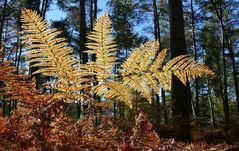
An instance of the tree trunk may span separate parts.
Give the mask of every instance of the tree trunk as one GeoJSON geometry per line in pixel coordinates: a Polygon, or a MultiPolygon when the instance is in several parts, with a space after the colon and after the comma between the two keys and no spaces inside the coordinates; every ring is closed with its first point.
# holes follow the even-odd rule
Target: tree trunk
{"type": "Polygon", "coordinates": [[[79,101],[76,103],[77,107],[77,118],[80,119],[81,115],[81,102],[79,101]]]}
{"type": "Polygon", "coordinates": [[[208,79],[206,79],[208,87],[208,95],[207,93],[208,97],[209,104],[210,110],[211,122],[213,125],[215,129],[216,126],[215,119],[214,108],[213,99],[211,95],[211,87],[210,87],[208,79]]]}
{"type": "Polygon", "coordinates": [[[22,45],[23,44],[19,43],[19,52],[16,64],[16,71],[18,75],[19,73],[20,64],[22,52],[22,45]]]}
{"type": "Polygon", "coordinates": [[[218,70],[217,74],[219,79],[219,84],[221,95],[222,101],[224,101],[224,91],[222,79],[222,75],[220,65],[220,55],[216,58],[217,64],[217,72],[218,70]]]}
{"type": "Polygon", "coordinates": [[[229,121],[229,110],[228,99],[228,95],[227,88],[228,90],[227,86],[228,88],[227,83],[227,79],[226,60],[225,52],[224,43],[224,33],[222,33],[222,43],[223,59],[223,74],[224,90],[224,97],[223,102],[224,114],[226,125],[229,121]]]}
{"type": "Polygon", "coordinates": [[[88,54],[83,52],[86,50],[86,45],[85,47],[86,43],[86,20],[85,5],[85,0],[80,0],[80,38],[79,40],[80,48],[79,52],[82,60],[81,60],[84,65],[88,60],[88,54]]]}
{"type": "Polygon", "coordinates": [[[94,14],[92,13],[94,13],[93,8],[93,2],[94,4],[93,0],[90,0],[90,30],[93,31],[93,23],[94,17],[93,19],[94,14]]]}
{"type": "MultiPolygon", "coordinates": [[[[191,0],[190,6],[191,10],[191,16],[192,32],[193,45],[194,53],[194,61],[196,61],[198,57],[197,56],[196,40],[195,27],[195,17],[194,13],[193,0],[191,0]]],[[[199,81],[197,77],[195,80],[195,115],[198,116],[199,116],[199,81]]]]}
{"type": "Polygon", "coordinates": [[[117,107],[116,109],[117,105],[117,102],[115,100],[113,103],[113,116],[116,117],[117,115],[116,116],[117,112],[117,107]]]}
{"type": "Polygon", "coordinates": [[[5,0],[4,3],[2,15],[1,19],[0,30],[0,48],[2,48],[2,38],[4,25],[6,13],[7,1],[8,0],[5,0]]]}
{"type": "MultiPolygon", "coordinates": [[[[179,118],[183,120],[173,120],[177,123],[173,124],[175,125],[177,130],[178,130],[178,135],[181,139],[189,141],[191,140],[190,127],[189,117],[190,117],[191,100],[189,88],[189,85],[185,86],[177,77],[173,75],[172,78],[172,92],[171,92],[173,104],[172,112],[173,114],[173,118],[179,118]]],[[[186,43],[184,30],[183,11],[182,4],[182,0],[169,0],[170,20],[170,43],[171,57],[173,58],[178,56],[187,54],[186,47],[186,43]]]]}
{"type": "MultiPolygon", "coordinates": [[[[91,0],[90,11],[90,15],[91,29],[92,32],[93,28],[94,22],[97,18],[97,14],[98,10],[97,4],[97,0],[91,0]],[[94,8],[93,10],[93,6],[94,4],[94,8]]],[[[92,61],[95,61],[96,59],[96,54],[92,54],[91,59],[92,57],[92,61]]]]}
{"type": "Polygon", "coordinates": [[[44,20],[46,16],[46,12],[49,7],[49,0],[43,0],[41,10],[41,14],[43,18],[44,20]]]}
{"type": "MultiPolygon", "coordinates": [[[[159,21],[159,17],[157,4],[156,0],[153,0],[154,17],[154,29],[155,41],[156,39],[159,43],[159,51],[158,51],[159,53],[162,49],[161,34],[159,21]]],[[[156,97],[157,113],[159,117],[157,118],[160,118],[160,99],[158,95],[156,95],[156,97]]],[[[161,96],[164,107],[166,105],[166,101],[165,92],[161,87],[161,96]]],[[[164,108],[164,113],[163,111],[164,117],[165,124],[167,121],[167,111],[165,107],[164,108]]]]}
{"type": "MultiPolygon", "coordinates": [[[[40,0],[27,0],[26,3],[26,8],[37,11],[38,14],[40,14],[40,0]]],[[[35,78],[36,82],[36,89],[40,89],[41,82],[40,81],[41,79],[40,74],[34,74],[36,75],[31,75],[35,78]]],[[[30,63],[30,69],[29,73],[31,74],[38,70],[40,68],[36,67],[32,67],[33,64],[36,64],[34,63],[30,63]]]]}
{"type": "MultiPolygon", "coordinates": [[[[2,15],[1,19],[0,30],[0,48],[2,48],[2,38],[4,25],[6,12],[7,0],[5,0],[4,3],[2,15]]],[[[2,100],[2,107],[3,109],[2,114],[4,118],[5,115],[6,105],[6,101],[4,100],[2,100]]],[[[4,87],[3,86],[3,84],[0,80],[0,88],[4,87]]],[[[4,59],[4,57],[3,57],[1,61],[5,60],[4,59]]],[[[3,54],[4,56],[4,51],[3,54]]]]}
{"type": "Polygon", "coordinates": [[[98,9],[98,5],[97,4],[98,0],[94,0],[94,20],[98,19],[97,18],[98,9]]]}

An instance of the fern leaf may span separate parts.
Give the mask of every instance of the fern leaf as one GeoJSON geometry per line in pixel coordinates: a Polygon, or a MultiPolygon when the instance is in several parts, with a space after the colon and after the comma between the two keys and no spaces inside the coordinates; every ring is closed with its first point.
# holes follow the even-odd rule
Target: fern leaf
{"type": "Polygon", "coordinates": [[[148,70],[153,61],[155,55],[158,49],[158,43],[155,41],[149,41],[151,42],[147,42],[145,45],[141,45],[141,47],[139,48],[134,49],[132,53],[130,55],[125,61],[122,65],[123,69],[122,71],[121,69],[121,74],[124,76],[132,74],[140,74],[148,70]]]}
{"type": "Polygon", "coordinates": [[[123,77],[123,84],[125,85],[131,89],[137,92],[138,92],[150,102],[152,101],[152,98],[150,89],[146,83],[142,78],[136,75],[130,75],[132,76],[127,76],[123,77]]]}
{"type": "Polygon", "coordinates": [[[173,73],[174,75],[178,77],[180,81],[186,85],[187,81],[193,79],[194,79],[203,75],[212,75],[213,73],[213,71],[211,70],[205,65],[196,61],[193,61],[192,57],[191,57],[187,55],[181,55],[171,60],[163,67],[163,71],[167,74],[166,77],[170,77],[171,76],[169,74],[173,73]]]}
{"type": "MultiPolygon", "coordinates": [[[[20,38],[25,42],[31,44],[26,47],[29,49],[29,53],[30,62],[34,62],[33,67],[39,67],[39,70],[38,70],[32,74],[42,73],[43,75],[55,77],[59,80],[55,84],[51,83],[53,88],[58,90],[61,93],[74,96],[76,94],[78,94],[79,88],[77,85],[81,85],[82,79],[81,81],[82,76],[77,72],[81,72],[75,68],[78,63],[74,55],[71,55],[73,50],[69,47],[64,38],[60,38],[56,37],[62,32],[57,31],[55,28],[51,29],[48,28],[49,24],[45,21],[34,11],[29,10],[25,8],[22,12],[22,21],[23,25],[22,26],[24,35],[20,38]]],[[[75,101],[73,100],[67,100],[70,101],[75,101]]]]}
{"type": "Polygon", "coordinates": [[[158,53],[158,55],[153,63],[150,68],[151,73],[152,72],[155,72],[159,70],[162,70],[163,64],[163,62],[167,54],[168,50],[166,49],[164,49],[159,52],[161,53],[158,53]]]}
{"type": "Polygon", "coordinates": [[[157,41],[151,41],[149,42],[148,42],[144,45],[142,45],[138,48],[134,49],[132,53],[130,55],[125,61],[122,65],[123,69],[120,72],[123,78],[123,83],[132,89],[138,92],[143,96],[150,102],[152,102],[152,98],[151,91],[152,90],[159,94],[159,84],[156,79],[154,75],[150,72],[150,69],[153,70],[159,69],[156,66],[160,64],[160,62],[158,62],[154,64],[154,59],[157,52],[159,46],[157,41]],[[152,67],[152,63],[154,66],[155,67],[152,67]]]}
{"type": "Polygon", "coordinates": [[[132,107],[132,103],[133,97],[130,89],[124,85],[120,84],[122,83],[114,82],[107,82],[103,84],[100,84],[94,87],[94,89],[95,93],[99,96],[102,96],[107,99],[112,100],[120,101],[126,103],[131,109],[132,107]]]}
{"type": "Polygon", "coordinates": [[[115,57],[116,55],[116,49],[117,45],[115,44],[114,40],[111,35],[112,27],[111,29],[110,23],[111,25],[110,20],[107,14],[106,14],[96,20],[93,30],[88,37],[89,41],[87,45],[88,50],[86,52],[97,55],[96,56],[96,61],[94,62],[90,62],[87,64],[92,65],[91,68],[96,74],[96,76],[99,82],[104,82],[108,79],[112,78],[113,75],[111,69],[112,71],[113,64],[114,66],[117,62],[116,63],[117,58],[115,57]]]}

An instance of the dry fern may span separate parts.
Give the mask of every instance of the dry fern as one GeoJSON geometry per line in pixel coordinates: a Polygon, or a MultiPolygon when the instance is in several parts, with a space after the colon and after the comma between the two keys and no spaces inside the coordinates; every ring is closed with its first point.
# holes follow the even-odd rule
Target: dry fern
{"type": "MultiPolygon", "coordinates": [[[[159,54],[160,58],[158,56],[155,62],[154,59],[158,49],[158,43],[155,41],[150,41],[152,42],[148,42],[144,45],[140,45],[142,46],[140,48],[136,48],[132,53],[125,61],[122,66],[123,70],[120,71],[123,78],[124,84],[131,88],[132,89],[138,92],[143,96],[150,102],[152,101],[152,97],[151,92],[152,88],[158,95],[160,91],[159,88],[159,84],[157,81],[157,76],[154,76],[154,74],[158,73],[158,76],[163,77],[164,79],[164,77],[160,75],[160,66],[162,66],[162,63],[165,56],[161,53],[159,54]],[[152,73],[153,70],[156,73],[152,73]]],[[[158,79],[159,81],[162,79],[158,79]]]]}
{"type": "MultiPolygon", "coordinates": [[[[163,71],[166,73],[171,73],[171,72],[180,79],[181,82],[185,85],[186,85],[187,81],[191,80],[206,74],[210,75],[214,74],[212,70],[210,69],[205,65],[197,61],[193,61],[192,57],[191,57],[187,55],[181,55],[171,60],[163,67],[163,71]]],[[[172,79],[167,79],[170,80],[172,79]]],[[[169,77],[168,75],[167,77],[169,77]]]]}
{"type": "Polygon", "coordinates": [[[87,68],[92,71],[92,75],[96,75],[96,79],[99,84],[95,86],[93,90],[97,95],[102,96],[107,99],[120,101],[124,102],[131,107],[132,107],[132,101],[133,97],[130,89],[119,82],[114,82],[112,79],[114,78],[114,74],[112,72],[112,68],[117,64],[116,59],[117,61],[116,54],[116,48],[117,46],[114,41],[111,34],[112,29],[110,25],[110,20],[107,14],[105,14],[96,21],[95,24],[93,32],[92,31],[88,37],[88,38],[90,42],[86,44],[88,49],[86,52],[97,55],[96,56],[96,61],[94,62],[89,62],[87,68]]]}
{"type": "Polygon", "coordinates": [[[165,49],[161,51],[161,52],[157,54],[157,50],[159,49],[159,44],[155,41],[151,41],[140,47],[135,49],[132,53],[125,61],[122,66],[121,74],[123,78],[124,84],[136,91],[139,92],[150,102],[152,101],[152,94],[150,90],[154,90],[159,95],[159,85],[161,85],[164,90],[171,90],[171,79],[172,73],[175,75],[186,85],[187,80],[193,79],[197,77],[201,76],[205,74],[214,74],[208,67],[201,63],[193,61],[191,57],[187,55],[183,55],[175,58],[171,60],[165,65],[163,65],[164,60],[167,54],[167,50],[165,49]]]}
{"type": "Polygon", "coordinates": [[[59,93],[54,96],[66,99],[69,103],[83,96],[79,92],[83,90],[88,85],[81,85],[89,79],[85,78],[88,75],[87,72],[80,72],[78,62],[72,54],[72,48],[68,47],[68,43],[66,43],[64,38],[56,38],[61,32],[57,31],[54,27],[53,29],[48,29],[48,24],[38,15],[36,11],[32,11],[25,8],[22,12],[22,21],[23,25],[22,25],[24,36],[21,37],[23,43],[28,43],[31,45],[28,45],[30,62],[35,63],[31,66],[39,67],[39,70],[32,74],[42,73],[43,75],[55,77],[58,80],[55,82],[51,82],[47,84],[52,88],[56,89],[59,93]]]}
{"type": "MultiPolygon", "coordinates": [[[[29,79],[29,77],[25,75],[21,74],[18,75],[14,74],[16,70],[14,66],[12,66],[10,61],[6,61],[8,62],[4,62],[0,63],[0,81],[3,82],[4,86],[0,88],[0,95],[3,96],[4,100],[9,101],[13,100],[17,100],[23,103],[31,103],[49,100],[51,96],[44,95],[40,95],[36,89],[35,88],[35,83],[34,79],[29,79]]],[[[3,55],[0,50],[0,60],[3,56],[3,55]]]]}
{"type": "Polygon", "coordinates": [[[92,88],[93,92],[108,99],[112,99],[125,102],[131,107],[133,98],[130,90],[134,90],[138,92],[150,102],[152,101],[152,90],[154,90],[158,95],[160,91],[159,87],[160,83],[165,90],[170,90],[171,86],[171,78],[172,74],[176,75],[185,85],[188,80],[204,75],[202,74],[214,74],[211,70],[203,64],[193,61],[192,58],[186,55],[177,57],[171,60],[166,65],[162,65],[167,54],[167,50],[163,50],[158,54],[159,44],[155,41],[149,42],[139,48],[135,49],[122,65],[123,69],[120,71],[123,81],[124,82],[116,82],[113,80],[115,75],[112,72],[112,68],[117,64],[116,51],[116,45],[112,37],[111,32],[110,20],[107,14],[104,15],[98,19],[95,23],[94,29],[88,37],[89,41],[87,45],[88,50],[86,52],[96,55],[96,61],[79,66],[77,61],[73,55],[71,55],[72,49],[68,47],[64,38],[57,38],[60,32],[55,29],[48,29],[48,25],[36,12],[25,9],[22,11],[23,33],[26,34],[22,37],[23,41],[31,44],[26,48],[30,49],[29,54],[33,66],[42,68],[34,73],[42,73],[43,75],[56,77],[58,81],[47,83],[52,87],[60,92],[54,96],[57,98],[64,98],[71,102],[81,97],[82,95],[80,91],[87,90],[87,97],[92,92],[88,92],[91,88],[89,87],[92,80],[98,84],[92,88]],[[89,78],[94,76],[97,78],[89,78]]]}
{"type": "Polygon", "coordinates": [[[116,55],[116,48],[117,46],[114,41],[111,34],[112,29],[110,25],[110,21],[108,15],[106,14],[96,20],[93,30],[88,37],[89,41],[90,41],[87,45],[88,51],[85,51],[92,54],[96,54],[96,61],[94,62],[90,62],[88,63],[92,66],[88,67],[93,70],[93,72],[97,73],[96,76],[99,82],[105,82],[113,76],[112,72],[112,68],[116,63],[117,58],[115,57],[116,55]]]}

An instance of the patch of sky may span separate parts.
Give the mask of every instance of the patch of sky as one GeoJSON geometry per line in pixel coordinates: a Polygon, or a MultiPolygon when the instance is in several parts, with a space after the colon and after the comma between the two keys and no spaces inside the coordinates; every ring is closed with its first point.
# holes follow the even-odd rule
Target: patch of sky
{"type": "MultiPolygon", "coordinates": [[[[56,1],[53,1],[53,3],[48,11],[46,15],[46,19],[49,21],[58,21],[64,19],[66,17],[66,13],[59,9],[56,3],[56,1]]],[[[107,13],[107,5],[106,7],[107,0],[98,0],[98,8],[102,10],[103,11],[100,11],[98,15],[100,16],[104,14],[106,11],[107,13]]]]}

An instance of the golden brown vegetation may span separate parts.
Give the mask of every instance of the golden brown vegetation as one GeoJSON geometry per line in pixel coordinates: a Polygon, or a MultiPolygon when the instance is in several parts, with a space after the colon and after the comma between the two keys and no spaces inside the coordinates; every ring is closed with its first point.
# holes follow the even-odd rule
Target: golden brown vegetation
{"type": "Polygon", "coordinates": [[[34,11],[25,9],[22,11],[23,35],[21,38],[23,42],[28,44],[27,48],[30,61],[34,67],[41,67],[33,74],[40,73],[46,76],[54,77],[54,81],[46,83],[45,86],[55,90],[53,94],[41,94],[35,87],[35,81],[26,75],[20,74],[18,75],[14,74],[15,69],[10,62],[0,62],[0,80],[3,84],[0,95],[6,100],[18,100],[20,103],[17,110],[14,111],[12,116],[5,118],[0,118],[0,149],[7,150],[80,150],[84,149],[101,150],[126,150],[133,149],[137,150],[148,149],[160,150],[159,146],[160,142],[159,136],[154,132],[152,125],[148,121],[145,115],[141,113],[136,119],[135,126],[132,130],[132,134],[127,134],[112,124],[115,121],[109,117],[102,117],[102,124],[98,126],[95,125],[95,117],[89,114],[87,119],[75,121],[66,114],[63,107],[64,102],[72,103],[81,99],[85,101],[93,101],[92,92],[108,100],[113,100],[125,102],[128,106],[132,107],[133,95],[133,91],[138,92],[150,102],[152,101],[151,89],[158,93],[160,84],[166,90],[170,90],[171,80],[171,74],[175,74],[184,84],[188,80],[207,74],[212,74],[212,71],[202,64],[194,61],[188,56],[181,56],[169,61],[165,66],[165,58],[167,54],[167,49],[158,53],[159,46],[157,42],[153,41],[147,43],[139,48],[136,48],[123,64],[119,75],[115,75],[112,70],[117,63],[116,50],[116,45],[111,35],[111,30],[109,17],[105,15],[99,18],[95,23],[94,31],[88,37],[87,52],[96,55],[96,61],[85,64],[81,64],[72,53],[72,48],[69,47],[64,38],[57,38],[60,32],[55,29],[49,29],[49,25],[34,11]],[[118,80],[114,80],[116,76],[118,80]]]}

